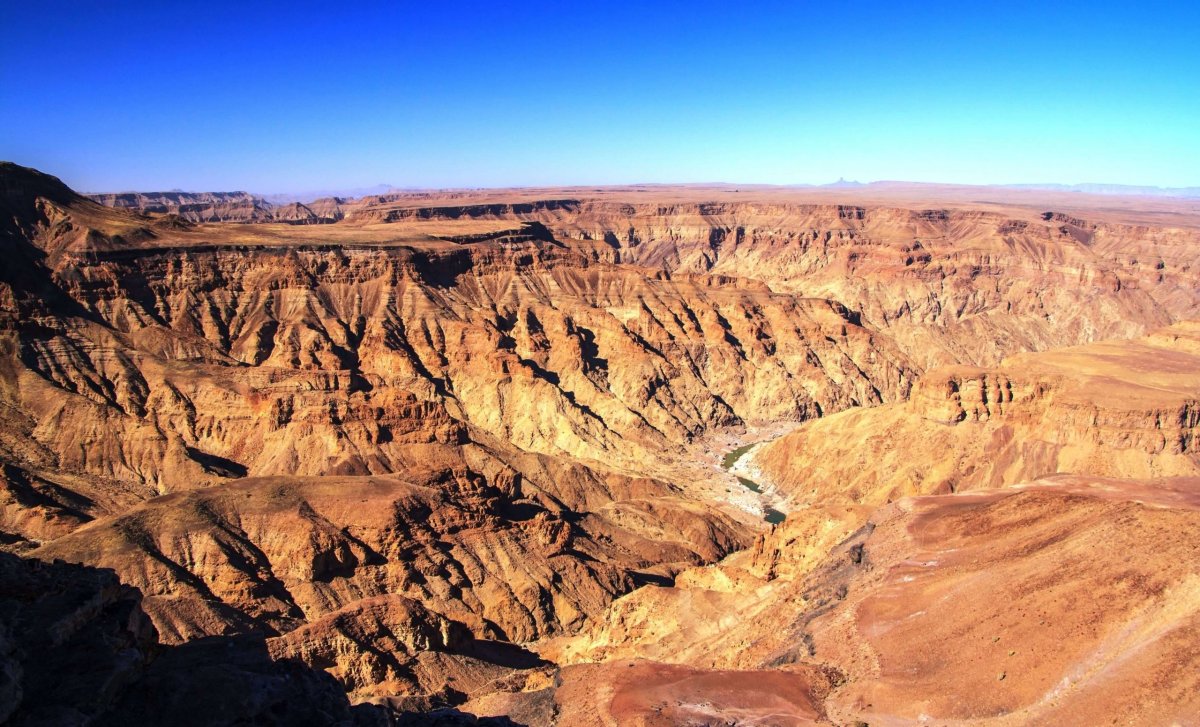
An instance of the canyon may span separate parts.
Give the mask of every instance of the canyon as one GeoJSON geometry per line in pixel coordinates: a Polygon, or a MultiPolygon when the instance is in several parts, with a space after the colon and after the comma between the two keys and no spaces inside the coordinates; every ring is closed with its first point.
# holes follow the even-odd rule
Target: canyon
{"type": "Polygon", "coordinates": [[[278,204],[244,193],[77,194],[52,175],[0,162],[0,623],[0,719],[17,724],[248,724],[997,724],[1185,723],[1200,711],[1195,644],[1200,626],[1200,443],[1200,207],[1194,201],[1028,190],[899,185],[815,189],[711,185],[402,192],[278,204]],[[79,674],[65,697],[53,673],[79,674]]]}

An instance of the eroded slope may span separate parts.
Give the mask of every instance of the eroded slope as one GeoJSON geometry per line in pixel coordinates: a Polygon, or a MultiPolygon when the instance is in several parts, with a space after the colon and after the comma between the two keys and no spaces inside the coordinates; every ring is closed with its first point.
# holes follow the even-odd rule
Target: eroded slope
{"type": "MultiPolygon", "coordinates": [[[[1197,314],[1196,230],[1017,208],[952,209],[906,204],[853,205],[790,200],[625,202],[608,195],[503,200],[465,191],[452,200],[401,194],[291,211],[215,196],[191,216],[114,210],[79,197],[53,178],[9,165],[0,170],[0,238],[9,262],[0,272],[0,531],[5,549],[110,568],[144,593],[143,608],[183,665],[218,639],[250,639],[260,653],[253,670],[291,659],[327,672],[356,700],[374,700],[393,713],[452,705],[535,724],[738,720],[789,723],[947,719],[1036,721],[1092,701],[1132,720],[1170,718],[1192,708],[1185,679],[1159,702],[1133,663],[1156,673],[1192,665],[1177,648],[1194,630],[1194,481],[1098,481],[1095,474],[1144,478],[1195,473],[1195,326],[1176,325],[1135,344],[1101,344],[998,361],[1013,353],[1137,334],[1197,314]],[[759,470],[795,512],[761,538],[761,520],[724,502],[731,476],[704,465],[714,438],[749,424],[808,423],[754,455],[759,470]],[[1000,671],[983,631],[994,628],[1038,645],[1000,671]],[[1092,477],[981,494],[1061,469],[1092,477]],[[229,214],[270,224],[196,224],[229,214]],[[1072,649],[1043,659],[1051,639],[1074,639],[1072,649]],[[1109,542],[1136,563],[1096,555],[1109,542]],[[1088,592],[1113,594],[1093,609],[1080,605],[1088,592]],[[534,642],[544,660],[512,642],[534,642]],[[1128,694],[1099,699],[1119,683],[1128,694]]],[[[132,695],[141,707],[191,692],[167,666],[132,695]]]]}

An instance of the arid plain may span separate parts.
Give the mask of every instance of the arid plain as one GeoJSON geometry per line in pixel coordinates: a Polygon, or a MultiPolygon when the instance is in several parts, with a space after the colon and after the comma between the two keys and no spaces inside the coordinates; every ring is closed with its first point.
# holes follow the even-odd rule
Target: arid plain
{"type": "Polygon", "coordinates": [[[79,195],[49,174],[0,163],[0,720],[18,724],[180,724],[857,725],[1196,724],[1200,700],[1200,201],[998,188],[892,184],[829,188],[658,186],[419,192],[277,204],[244,193],[79,195]]]}

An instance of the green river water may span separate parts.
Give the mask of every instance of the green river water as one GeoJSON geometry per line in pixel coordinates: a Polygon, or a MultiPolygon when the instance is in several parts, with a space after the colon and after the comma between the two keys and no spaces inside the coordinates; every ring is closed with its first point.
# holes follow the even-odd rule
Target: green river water
{"type": "MultiPolygon", "coordinates": [[[[723,457],[722,465],[727,471],[731,470],[738,460],[758,443],[750,443],[730,451],[723,457]]],[[[771,524],[779,524],[785,519],[786,514],[773,508],[766,508],[764,520],[771,524]]],[[[752,480],[739,475],[735,475],[741,485],[756,493],[762,493],[760,485],[752,480]]]]}

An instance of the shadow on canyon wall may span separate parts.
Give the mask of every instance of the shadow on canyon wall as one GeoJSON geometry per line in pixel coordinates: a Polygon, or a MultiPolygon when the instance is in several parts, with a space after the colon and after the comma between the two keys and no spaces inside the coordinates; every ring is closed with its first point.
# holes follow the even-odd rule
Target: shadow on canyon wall
{"type": "MultiPolygon", "coordinates": [[[[113,571],[57,561],[47,562],[0,552],[0,722],[13,725],[227,725],[461,725],[512,727],[518,724],[505,717],[479,717],[446,706],[426,712],[401,712],[376,704],[352,705],[336,681],[326,673],[294,660],[271,660],[264,636],[251,634],[210,637],[175,646],[161,645],[153,625],[141,607],[141,591],[120,582],[113,571]]],[[[480,657],[507,663],[527,663],[534,656],[508,645],[475,644],[480,657]]]]}

